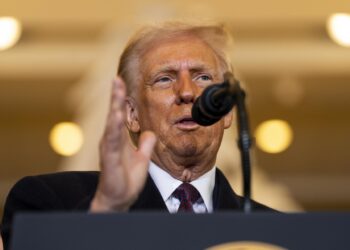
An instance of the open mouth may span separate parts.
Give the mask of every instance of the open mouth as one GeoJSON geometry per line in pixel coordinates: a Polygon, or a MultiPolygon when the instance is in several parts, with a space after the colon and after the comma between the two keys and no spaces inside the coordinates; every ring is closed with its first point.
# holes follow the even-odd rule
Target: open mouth
{"type": "Polygon", "coordinates": [[[179,128],[183,130],[190,130],[195,129],[200,126],[195,122],[191,116],[185,116],[183,117],[182,117],[176,121],[176,126],[179,128]]]}
{"type": "Polygon", "coordinates": [[[177,123],[184,124],[196,124],[196,122],[191,118],[193,117],[188,117],[180,119],[177,123]]]}

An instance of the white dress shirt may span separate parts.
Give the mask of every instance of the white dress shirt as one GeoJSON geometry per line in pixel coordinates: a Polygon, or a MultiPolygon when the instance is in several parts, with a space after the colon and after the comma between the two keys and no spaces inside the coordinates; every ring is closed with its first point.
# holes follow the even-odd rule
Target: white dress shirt
{"type": "MultiPolygon", "coordinates": [[[[149,169],[149,173],[154,182],[158,189],[170,213],[176,213],[180,205],[180,200],[173,196],[172,194],[183,182],[179,180],[174,178],[167,172],[159,167],[154,163],[150,161],[149,169]]],[[[202,199],[200,199],[195,203],[193,205],[193,209],[195,213],[211,213],[213,210],[213,204],[212,195],[215,183],[215,173],[216,167],[214,167],[206,173],[190,183],[192,185],[197,189],[200,194],[202,199]]]]}

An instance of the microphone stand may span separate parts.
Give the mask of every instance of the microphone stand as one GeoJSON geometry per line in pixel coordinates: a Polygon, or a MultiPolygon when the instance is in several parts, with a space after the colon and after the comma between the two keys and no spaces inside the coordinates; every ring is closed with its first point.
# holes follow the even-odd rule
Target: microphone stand
{"type": "Polygon", "coordinates": [[[238,144],[240,150],[243,178],[244,202],[243,207],[244,213],[250,213],[252,209],[251,202],[251,173],[250,150],[252,143],[249,127],[248,116],[245,105],[245,92],[241,89],[239,81],[235,80],[231,72],[225,72],[224,77],[225,81],[220,84],[214,84],[205,89],[201,96],[195,101],[192,110],[192,116],[196,122],[203,126],[208,126],[218,121],[231,110],[234,105],[237,105],[237,114],[238,144]]]}
{"type": "Polygon", "coordinates": [[[251,169],[250,152],[250,148],[252,144],[252,139],[250,134],[249,127],[248,116],[245,104],[245,92],[241,89],[239,81],[235,81],[234,85],[236,89],[235,94],[236,92],[237,117],[238,141],[238,146],[240,150],[243,178],[244,201],[243,208],[244,213],[249,213],[252,211],[251,200],[251,169]]]}

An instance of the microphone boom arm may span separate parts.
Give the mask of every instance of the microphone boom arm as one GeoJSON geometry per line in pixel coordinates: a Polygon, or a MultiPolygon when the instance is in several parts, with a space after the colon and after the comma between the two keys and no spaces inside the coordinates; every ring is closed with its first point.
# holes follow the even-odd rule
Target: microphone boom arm
{"type": "Polygon", "coordinates": [[[236,90],[235,91],[236,95],[237,115],[237,121],[238,137],[239,135],[238,142],[238,146],[240,151],[241,157],[241,164],[243,176],[243,184],[244,198],[243,209],[245,213],[249,213],[252,211],[251,200],[251,166],[250,153],[250,149],[252,145],[252,138],[250,133],[248,115],[245,104],[245,92],[241,89],[239,81],[235,81],[236,90]]]}

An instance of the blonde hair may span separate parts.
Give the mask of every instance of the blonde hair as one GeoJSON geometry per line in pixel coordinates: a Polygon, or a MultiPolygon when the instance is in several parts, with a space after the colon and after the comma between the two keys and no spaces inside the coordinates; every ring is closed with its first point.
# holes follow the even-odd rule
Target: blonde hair
{"type": "Polygon", "coordinates": [[[223,72],[228,71],[232,72],[233,70],[230,59],[229,54],[232,44],[232,38],[226,27],[223,25],[196,25],[178,22],[167,22],[160,25],[147,26],[138,31],[129,41],[120,58],[118,70],[118,75],[123,78],[127,86],[127,94],[131,95],[137,87],[140,80],[140,62],[142,57],[151,47],[156,42],[157,42],[183,36],[190,36],[198,38],[211,48],[218,59],[223,72]]]}

